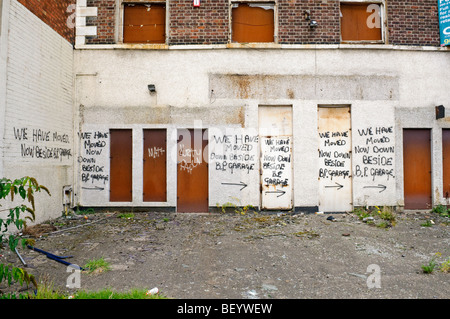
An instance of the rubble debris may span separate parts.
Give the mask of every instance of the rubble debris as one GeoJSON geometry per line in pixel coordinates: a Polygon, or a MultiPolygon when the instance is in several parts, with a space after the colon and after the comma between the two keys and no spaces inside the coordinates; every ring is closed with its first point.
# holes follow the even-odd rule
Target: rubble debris
{"type": "Polygon", "coordinates": [[[23,235],[32,237],[37,238],[38,238],[44,235],[53,231],[57,230],[57,229],[54,225],[48,224],[37,224],[37,225],[26,227],[23,231],[23,235]]]}

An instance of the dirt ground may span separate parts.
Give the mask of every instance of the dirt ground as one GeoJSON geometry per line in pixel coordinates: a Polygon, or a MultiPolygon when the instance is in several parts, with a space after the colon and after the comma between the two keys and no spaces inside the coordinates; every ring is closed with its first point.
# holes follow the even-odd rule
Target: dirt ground
{"type": "MultiPolygon", "coordinates": [[[[254,214],[184,214],[149,212],[134,213],[133,217],[127,217],[118,212],[104,212],[74,217],[51,220],[52,230],[46,234],[36,233],[35,247],[57,255],[73,255],[67,261],[83,267],[89,260],[103,258],[111,264],[111,270],[93,273],[81,272],[80,290],[96,290],[109,287],[120,292],[135,288],[149,289],[157,287],[162,295],[176,299],[266,299],[355,298],[360,299],[385,298],[425,298],[448,299],[450,295],[450,274],[436,270],[431,274],[422,273],[421,266],[427,264],[436,253],[440,253],[436,260],[441,262],[450,257],[450,225],[447,220],[433,213],[414,212],[398,214],[396,226],[384,229],[368,224],[352,214],[254,214]],[[369,288],[368,277],[375,284],[373,268],[374,264],[380,271],[379,287],[369,288]],[[421,226],[426,220],[433,220],[430,227],[421,226]],[[331,215],[335,220],[327,220],[331,215]]],[[[76,289],[66,287],[70,274],[66,266],[27,248],[20,247],[19,252],[27,265],[26,270],[42,280],[52,283],[56,289],[73,293],[76,289]]],[[[16,254],[4,252],[0,262],[10,262],[18,266],[23,266],[16,254]]]]}

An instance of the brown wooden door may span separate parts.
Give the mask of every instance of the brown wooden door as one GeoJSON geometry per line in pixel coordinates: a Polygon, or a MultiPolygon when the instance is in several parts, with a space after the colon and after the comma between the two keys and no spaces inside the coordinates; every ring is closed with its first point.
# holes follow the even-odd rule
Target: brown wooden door
{"type": "Polygon", "coordinates": [[[127,202],[132,201],[132,129],[112,129],[110,132],[110,201],[114,202],[119,201],[127,202]]]}
{"type": "Polygon", "coordinates": [[[443,149],[443,196],[448,199],[450,196],[450,129],[443,129],[442,133],[443,149]]]}
{"type": "Polygon", "coordinates": [[[403,154],[404,176],[404,191],[405,209],[429,209],[432,203],[431,186],[431,133],[429,129],[403,129],[403,154]]]}
{"type": "Polygon", "coordinates": [[[166,157],[167,159],[166,150],[166,129],[145,129],[143,133],[144,139],[143,162],[143,201],[156,202],[164,202],[167,200],[166,191],[166,157]]]}
{"type": "Polygon", "coordinates": [[[204,160],[208,158],[207,149],[208,142],[206,130],[196,129],[182,129],[178,131],[177,156],[177,212],[208,212],[208,163],[204,160]]]}

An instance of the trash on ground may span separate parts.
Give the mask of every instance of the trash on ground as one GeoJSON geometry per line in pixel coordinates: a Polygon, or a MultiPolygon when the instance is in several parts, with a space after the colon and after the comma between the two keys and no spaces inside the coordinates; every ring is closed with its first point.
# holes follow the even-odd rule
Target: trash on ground
{"type": "Polygon", "coordinates": [[[153,288],[147,291],[146,295],[155,295],[159,293],[159,290],[156,286],[155,288],[153,288]]]}

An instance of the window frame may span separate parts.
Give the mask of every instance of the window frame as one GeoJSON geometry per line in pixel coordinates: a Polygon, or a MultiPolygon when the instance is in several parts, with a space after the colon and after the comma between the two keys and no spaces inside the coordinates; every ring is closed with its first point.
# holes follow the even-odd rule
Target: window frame
{"type": "Polygon", "coordinates": [[[156,46],[167,45],[169,37],[169,0],[116,0],[116,8],[119,8],[116,11],[116,15],[115,42],[119,44],[130,45],[139,45],[156,46]],[[144,43],[146,42],[138,43],[128,43],[124,42],[124,9],[126,4],[164,4],[166,9],[165,24],[165,43],[144,43]]]}
{"type": "Polygon", "coordinates": [[[385,5],[386,0],[339,0],[339,29],[340,43],[343,44],[388,44],[387,37],[387,14],[386,3],[385,5]],[[341,3],[352,4],[362,4],[366,3],[369,4],[376,4],[380,5],[381,32],[381,40],[342,40],[342,36],[341,13],[341,3]]]}
{"type": "Polygon", "coordinates": [[[229,17],[229,26],[228,43],[236,45],[255,44],[259,45],[270,44],[278,44],[278,0],[229,0],[229,11],[228,9],[229,17]],[[273,4],[274,18],[274,41],[272,42],[234,42],[232,38],[233,33],[232,24],[232,13],[233,5],[237,3],[262,3],[273,4]]]}

